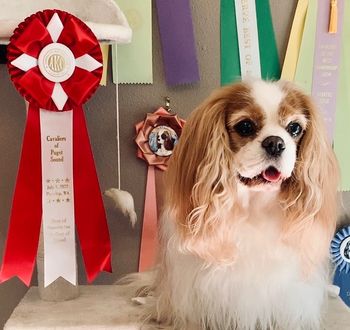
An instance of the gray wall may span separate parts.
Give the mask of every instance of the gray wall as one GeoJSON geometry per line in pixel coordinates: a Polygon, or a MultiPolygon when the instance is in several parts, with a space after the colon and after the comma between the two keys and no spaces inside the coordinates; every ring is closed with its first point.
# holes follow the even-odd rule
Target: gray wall
{"type": "MultiPolygon", "coordinates": [[[[139,220],[142,219],[142,213],[147,165],[135,157],[134,132],[134,124],[144,118],[146,112],[151,112],[163,104],[163,97],[170,96],[172,108],[184,119],[198,103],[202,100],[215,88],[219,86],[220,76],[220,59],[219,0],[192,0],[193,17],[201,77],[201,82],[193,86],[166,87],[160,49],[158,25],[155,9],[153,7],[153,51],[154,85],[120,85],[121,142],[122,177],[121,179],[122,189],[131,192],[135,199],[135,205],[139,220]]],[[[11,84],[5,65],[0,65],[0,186],[0,258],[3,252],[15,179],[25,118],[24,102],[11,84]]],[[[102,191],[117,185],[116,164],[115,85],[111,84],[110,75],[108,86],[100,88],[85,108],[89,131],[102,191]]],[[[110,284],[122,275],[137,270],[140,229],[140,221],[134,230],[129,227],[128,221],[110,207],[109,201],[105,201],[113,249],[113,274],[102,274],[95,282],[99,284],[110,284]]],[[[280,56],[283,60],[295,7],[297,0],[271,0],[272,10],[280,56]]],[[[26,291],[26,287],[17,278],[0,285],[0,328],[6,320],[15,306],[26,291]]],[[[85,283],[85,277],[79,256],[80,276],[80,283],[85,283]]],[[[35,276],[32,284],[35,284],[35,276]]]]}

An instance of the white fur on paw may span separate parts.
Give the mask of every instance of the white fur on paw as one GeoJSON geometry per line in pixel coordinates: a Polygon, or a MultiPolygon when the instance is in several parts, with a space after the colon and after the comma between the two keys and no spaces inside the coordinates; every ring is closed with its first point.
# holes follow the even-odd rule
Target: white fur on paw
{"type": "Polygon", "coordinates": [[[139,305],[143,305],[150,304],[155,302],[155,297],[151,296],[153,295],[147,295],[149,296],[139,297],[135,297],[131,298],[131,300],[134,304],[139,305]]]}
{"type": "Polygon", "coordinates": [[[145,305],[146,303],[146,297],[133,297],[135,298],[131,298],[131,300],[134,304],[139,305],[145,305]]]}
{"type": "Polygon", "coordinates": [[[328,295],[329,297],[336,298],[339,296],[340,291],[340,287],[339,287],[335,285],[328,285],[327,289],[328,295]]]}
{"type": "Polygon", "coordinates": [[[115,208],[119,210],[123,213],[123,215],[128,217],[132,227],[134,227],[137,221],[137,216],[134,207],[134,201],[132,196],[129,192],[114,188],[110,188],[104,192],[104,194],[112,199],[114,203],[115,208]]]}

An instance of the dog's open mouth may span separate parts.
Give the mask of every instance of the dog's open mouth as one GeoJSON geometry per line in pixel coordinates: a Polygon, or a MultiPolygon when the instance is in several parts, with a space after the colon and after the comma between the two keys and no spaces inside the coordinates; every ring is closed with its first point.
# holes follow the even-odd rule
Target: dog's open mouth
{"type": "Polygon", "coordinates": [[[251,186],[262,184],[276,183],[280,181],[282,177],[281,172],[278,170],[273,166],[270,166],[258,175],[252,178],[243,177],[239,173],[238,177],[239,176],[240,181],[246,185],[251,186]]]}

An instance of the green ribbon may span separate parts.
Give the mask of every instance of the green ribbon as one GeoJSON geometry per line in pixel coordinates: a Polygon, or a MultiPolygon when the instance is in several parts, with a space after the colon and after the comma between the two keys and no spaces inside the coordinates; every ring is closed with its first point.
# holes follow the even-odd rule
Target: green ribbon
{"type": "Polygon", "coordinates": [[[220,22],[221,26],[221,85],[229,84],[240,79],[241,74],[240,67],[239,55],[238,38],[235,14],[235,9],[234,0],[221,0],[221,5],[220,14],[221,18],[220,22]]]}
{"type": "Polygon", "coordinates": [[[344,1],[344,11],[342,39],[342,48],[339,72],[339,86],[337,99],[336,122],[334,141],[334,148],[339,164],[341,172],[341,191],[350,191],[350,148],[348,138],[349,134],[350,112],[350,95],[349,91],[350,81],[350,64],[349,60],[350,56],[350,5],[349,1],[344,1]]]}
{"type": "Polygon", "coordinates": [[[118,5],[125,14],[132,29],[133,33],[131,44],[120,45],[112,44],[112,64],[113,82],[123,84],[153,84],[152,51],[152,7],[151,0],[115,0],[118,5]]]}
{"type": "MultiPolygon", "coordinates": [[[[241,73],[240,66],[238,40],[234,0],[221,0],[221,10],[220,14],[221,18],[221,84],[224,85],[229,84],[240,79],[241,73]]],[[[261,69],[262,79],[279,79],[281,72],[271,14],[269,0],[256,0],[257,21],[258,27],[260,53],[261,69]]]]}
{"type": "Polygon", "coordinates": [[[261,74],[263,79],[277,80],[280,78],[281,70],[276,42],[271,13],[270,7],[269,0],[256,0],[257,22],[258,26],[259,44],[260,53],[261,69],[261,74]]]}
{"type": "Polygon", "coordinates": [[[305,21],[304,29],[298,60],[294,81],[297,85],[303,89],[306,93],[311,94],[312,85],[313,69],[314,57],[315,41],[317,18],[317,0],[310,0],[305,21]]]}

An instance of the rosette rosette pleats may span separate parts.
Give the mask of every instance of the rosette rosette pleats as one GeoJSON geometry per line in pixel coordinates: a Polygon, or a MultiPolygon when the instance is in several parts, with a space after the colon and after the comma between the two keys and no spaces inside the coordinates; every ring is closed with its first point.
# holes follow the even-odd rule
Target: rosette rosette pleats
{"type": "Polygon", "coordinates": [[[185,121],[174,114],[172,114],[163,108],[160,108],[152,113],[148,113],[145,119],[135,125],[136,131],[136,136],[135,141],[138,147],[137,152],[137,156],[147,162],[148,169],[145,198],[142,230],[139,263],[139,271],[145,271],[154,265],[158,247],[158,221],[156,193],[155,172],[156,168],[162,171],[166,170],[171,156],[181,134],[185,121]]]}
{"type": "Polygon", "coordinates": [[[45,261],[45,287],[61,276],[75,285],[76,280],[75,241],[75,228],[78,234],[89,283],[102,271],[111,271],[111,246],[106,218],[82,106],[92,95],[99,85],[102,73],[102,56],[99,44],[95,36],[85,24],[73,15],[59,10],[45,10],[28,17],[15,31],[8,46],[8,66],[11,79],[20,93],[29,103],[27,119],[17,179],[15,188],[4,257],[0,273],[0,283],[14,276],[18,276],[26,285],[30,284],[37,251],[41,225],[43,229],[45,261]]]}

